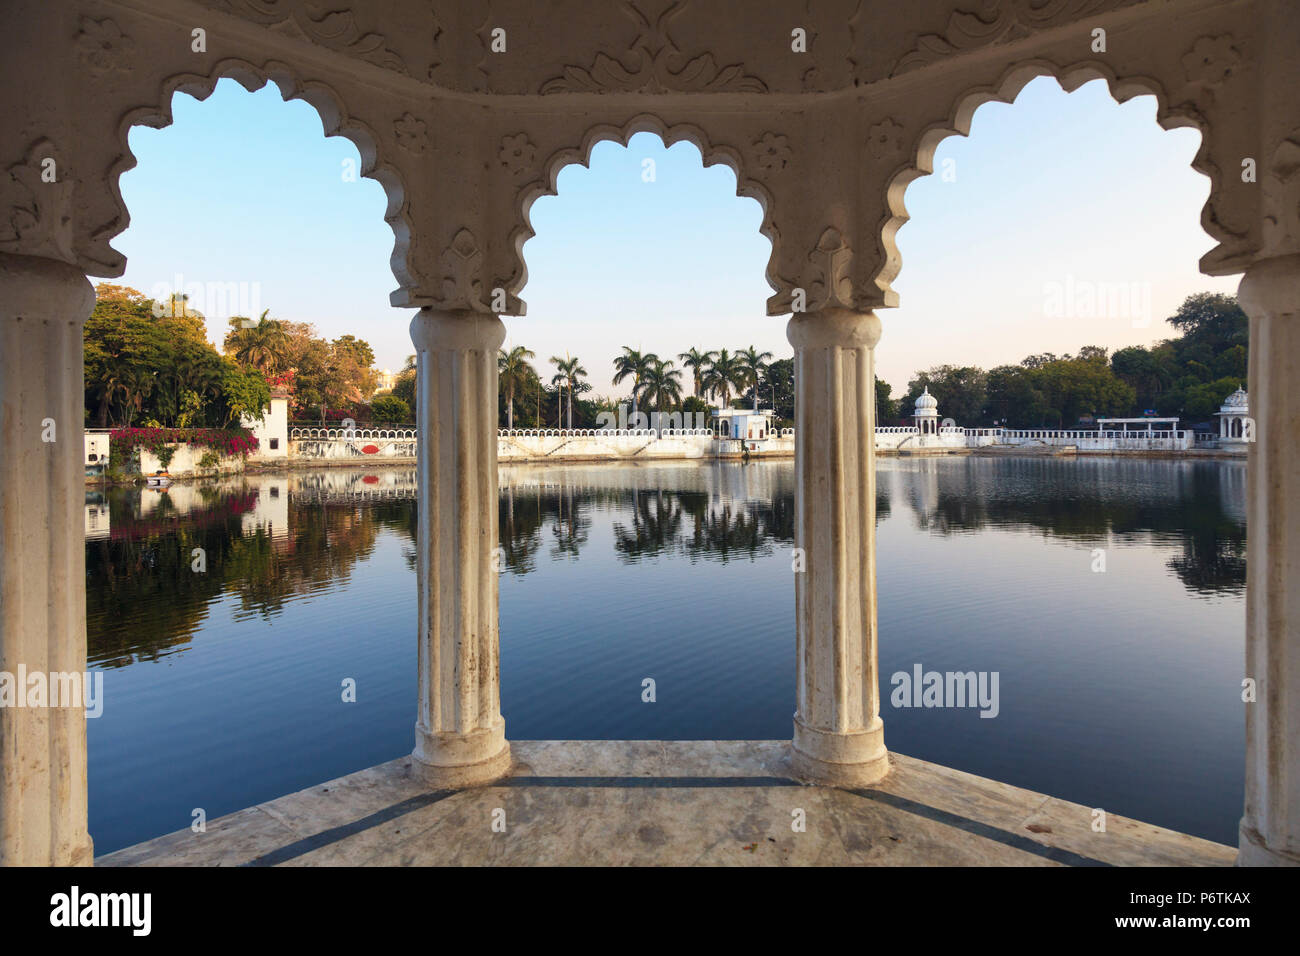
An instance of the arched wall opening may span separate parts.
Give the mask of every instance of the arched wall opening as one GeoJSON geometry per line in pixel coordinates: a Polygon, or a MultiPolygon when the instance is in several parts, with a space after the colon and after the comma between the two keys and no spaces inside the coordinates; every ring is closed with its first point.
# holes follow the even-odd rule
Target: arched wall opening
{"type": "Polygon", "coordinates": [[[1213,242],[1199,224],[1213,183],[1201,173],[1207,146],[1188,118],[1170,117],[1146,83],[1115,84],[1077,72],[1061,83],[1032,66],[1011,73],[1000,94],[977,94],[961,102],[956,121],[922,138],[920,165],[933,175],[902,174],[894,181],[893,210],[911,221],[892,238],[905,265],[893,282],[901,307],[881,313],[885,329],[875,353],[881,380],[893,383],[901,421],[924,387],[938,399],[938,416],[964,427],[1020,430],[1042,456],[953,465],[941,460],[931,475],[904,459],[878,459],[879,478],[931,484],[931,493],[911,496],[911,521],[898,514],[878,527],[881,699],[888,700],[889,678],[923,660],[926,670],[1001,672],[1004,698],[1017,673],[1036,672],[1014,692],[1036,717],[1004,713],[997,720],[946,723],[921,709],[885,708],[890,748],[1044,792],[1095,793],[1096,804],[1231,844],[1241,810],[1243,716],[1233,695],[1200,705],[1241,668],[1245,579],[1244,501],[1219,500],[1241,494],[1245,461],[1172,462],[1134,457],[1144,440],[1137,431],[1115,458],[1085,455],[1097,445],[1095,417],[1182,416],[1175,433],[1209,422],[1245,372],[1246,351],[1213,330],[1165,322],[1224,314],[1223,327],[1244,338],[1246,318],[1232,298],[1238,279],[1201,275],[1196,264],[1213,242]],[[919,530],[942,541],[980,532],[999,538],[993,559],[976,575],[951,550],[934,550],[926,572],[945,585],[942,617],[955,623],[994,593],[1002,596],[985,610],[992,623],[974,646],[949,639],[901,599],[904,539],[919,530]],[[1109,773],[1078,752],[1068,761],[1051,757],[1043,728],[1066,734],[1057,722],[1067,710],[1075,721],[1092,719],[1109,741],[1104,759],[1130,767],[1105,794],[1089,782],[1109,773]],[[1132,731],[1122,736],[1110,717],[1088,718],[1115,685],[1113,673],[1159,675],[1181,689],[1123,708],[1132,731]],[[1045,658],[1076,646],[1092,647],[1097,659],[1068,678],[1045,658]],[[1209,794],[1207,812],[1189,812],[1164,773],[1180,774],[1209,794]],[[1214,760],[1180,737],[1191,723],[1217,744],[1214,760]],[[1026,644],[1019,629],[1036,617],[1044,639],[1026,644]],[[1036,488],[1058,487],[1074,504],[1047,502],[1036,488]],[[1142,642],[1124,640],[1128,621],[1141,620],[1142,642]]]}
{"type": "MultiPolygon", "coordinates": [[[[696,462],[642,460],[647,438],[619,438],[627,464],[538,466],[501,460],[501,538],[507,561],[500,588],[501,700],[509,734],[519,738],[707,739],[788,733],[792,586],[779,551],[793,531],[777,522],[770,489],[750,490],[696,462]],[[757,659],[764,693],[756,699],[729,680],[738,653],[757,659]],[[579,625],[554,595],[590,595],[579,625]],[[518,492],[535,478],[546,478],[536,498],[518,492]],[[755,607],[756,575],[772,600],[755,607]],[[653,706],[655,694],[672,694],[673,707],[653,706]],[[694,582],[690,568],[708,568],[709,580],[694,582]],[[542,561],[549,538],[555,561],[542,561]]],[[[576,153],[559,157],[550,174],[550,195],[525,197],[531,237],[521,247],[527,266],[527,316],[504,318],[508,333],[503,352],[527,348],[545,388],[563,360],[580,359],[587,398],[603,395],[630,417],[634,371],[614,382],[629,351],[668,362],[676,391],[649,372],[637,408],[701,417],[703,434],[675,440],[698,458],[730,427],[706,411],[743,395],[740,373],[717,362],[748,348],[789,359],[784,318],[765,316],[771,243],[762,235],[767,204],[738,184],[736,165],[701,137],[642,120],[619,128],[598,126],[576,153]],[[710,391],[710,372],[730,381],[710,391]],[[705,401],[695,396],[697,372],[705,401]]],[[[544,427],[554,428],[557,406],[542,398],[544,427]]],[[[600,427],[586,408],[574,428],[600,427]]],[[[559,456],[572,451],[562,433],[553,438],[559,456]]],[[[535,426],[516,409],[516,429],[535,426]]]]}
{"type": "Polygon", "coordinates": [[[310,473],[287,472],[282,458],[237,469],[227,433],[249,422],[230,409],[282,393],[290,409],[324,405],[334,431],[341,424],[329,409],[372,396],[375,360],[396,366],[411,349],[407,324],[389,305],[395,244],[405,247],[400,184],[377,161],[371,141],[323,91],[298,85],[284,69],[228,66],[212,77],[170,83],[163,107],[134,111],[126,124],[129,162],[120,175],[119,197],[132,222],[117,242],[128,261],[123,277],[108,281],[86,326],[86,427],[102,425],[143,464],[171,448],[173,474],[197,468],[194,478],[149,486],[123,475],[86,490],[87,665],[104,676],[111,695],[100,719],[87,721],[90,831],[101,854],[190,825],[194,806],[214,817],[390,759],[410,749],[414,668],[410,642],[414,587],[404,559],[414,556],[414,480],[370,463],[361,449],[405,441],[414,456],[414,435],[361,421],[355,462],[310,473]],[[340,668],[371,687],[352,714],[339,706],[340,668]],[[382,597],[351,581],[386,581],[392,568],[403,568],[401,588],[382,597]],[[248,690],[262,679],[293,689],[278,695],[248,690]],[[267,396],[248,385],[244,375],[269,382],[267,396]],[[357,626],[337,627],[351,613],[357,626]],[[283,323],[279,340],[266,330],[283,323]]]}

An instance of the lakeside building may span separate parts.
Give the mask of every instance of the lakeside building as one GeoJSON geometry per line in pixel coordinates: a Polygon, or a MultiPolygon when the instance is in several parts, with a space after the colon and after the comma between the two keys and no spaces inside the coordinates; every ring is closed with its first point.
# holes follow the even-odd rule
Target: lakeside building
{"type": "Polygon", "coordinates": [[[1227,398],[1215,416],[1219,421],[1219,444],[1232,445],[1250,441],[1253,436],[1253,420],[1249,416],[1249,404],[1248,393],[1240,387],[1227,398]]]}
{"type": "Polygon", "coordinates": [[[769,410],[729,409],[714,409],[712,414],[717,435],[724,438],[746,440],[766,440],[772,437],[772,422],[773,412],[769,410]]]}
{"type": "Polygon", "coordinates": [[[928,392],[927,385],[915,403],[912,417],[916,428],[921,436],[933,436],[938,434],[939,427],[938,422],[937,399],[928,392]]]}

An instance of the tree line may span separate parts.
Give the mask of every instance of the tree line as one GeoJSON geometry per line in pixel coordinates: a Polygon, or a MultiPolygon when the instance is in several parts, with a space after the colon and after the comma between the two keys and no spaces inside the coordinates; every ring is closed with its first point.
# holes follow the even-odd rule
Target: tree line
{"type": "Polygon", "coordinates": [[[1111,353],[1101,346],[1084,346],[1077,355],[1044,353],[1027,356],[1017,365],[1002,365],[986,371],[974,366],[941,365],[916,373],[901,401],[880,420],[898,420],[910,415],[916,399],[926,388],[937,398],[940,415],[968,427],[1002,425],[1015,428],[1071,427],[1087,417],[1140,417],[1149,412],[1194,422],[1208,419],[1234,390],[1246,382],[1248,353],[1248,320],[1233,296],[1218,293],[1201,293],[1189,296],[1167,322],[1181,334],[1148,347],[1130,346],[1111,353]]]}
{"type": "MultiPolygon", "coordinates": [[[[414,423],[416,403],[416,357],[411,355],[389,391],[378,393],[372,346],[351,334],[327,340],[311,323],[233,316],[220,353],[207,339],[204,320],[180,295],[160,304],[131,288],[101,283],[85,332],[86,421],[97,426],[231,427],[244,415],[260,417],[273,388],[289,394],[293,418],[327,421],[350,417],[360,422],[414,423]]],[[[940,415],[966,426],[1069,427],[1088,416],[1137,417],[1148,411],[1190,420],[1206,420],[1247,377],[1248,321],[1233,296],[1204,292],[1188,297],[1167,322],[1180,334],[1152,345],[1118,349],[1086,346],[1076,355],[1043,353],[987,370],[972,366],[941,365],[917,372],[897,400],[888,382],[876,379],[876,420],[881,425],[904,423],[925,388],[938,399],[940,415]]],[[[611,386],[628,385],[631,411],[707,412],[714,407],[770,407],[780,427],[794,422],[794,361],[751,347],[737,350],[691,348],[668,358],[625,345],[612,364],[611,386]]],[[[550,356],[550,372],[538,372],[531,349],[518,345],[498,351],[500,427],[595,427],[602,412],[617,412],[618,401],[595,393],[589,372],[575,355],[550,356]]]]}
{"type": "MultiPolygon", "coordinates": [[[[102,283],[96,287],[96,302],[84,330],[85,415],[87,424],[99,427],[237,427],[242,415],[260,419],[274,389],[288,394],[294,417],[325,419],[333,408],[337,413],[384,411],[366,403],[377,383],[372,346],[350,334],[327,341],[311,324],[279,321],[264,313],[256,320],[241,316],[231,317],[221,353],[208,340],[204,316],[190,307],[185,295],[175,295],[160,303],[129,287],[102,283]]],[[[395,409],[396,421],[410,421],[410,410],[395,409]]]]}

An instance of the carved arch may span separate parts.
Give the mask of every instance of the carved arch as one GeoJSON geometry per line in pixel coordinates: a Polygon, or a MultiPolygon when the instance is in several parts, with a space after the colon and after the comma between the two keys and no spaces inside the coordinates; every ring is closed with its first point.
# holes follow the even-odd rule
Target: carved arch
{"type": "Polygon", "coordinates": [[[516,199],[517,221],[510,234],[510,244],[515,262],[515,271],[506,289],[516,297],[527,283],[527,268],[523,253],[523,245],[535,235],[530,219],[530,210],[536,200],[545,196],[558,196],[558,175],[566,167],[575,163],[589,169],[592,152],[597,144],[608,140],[627,148],[632,136],[642,132],[655,133],[668,148],[679,142],[688,142],[699,150],[704,168],[720,164],[727,166],[736,175],[738,196],[757,200],[763,213],[759,232],[771,242],[772,248],[765,271],[765,279],[774,291],[779,289],[776,271],[780,239],[773,217],[774,205],[773,190],[745,173],[745,164],[741,149],[721,142],[714,142],[701,126],[691,123],[669,124],[653,113],[641,112],[622,124],[598,123],[588,128],[578,146],[562,148],[552,153],[540,166],[540,176],[521,186],[516,199]]]}
{"type": "MultiPolygon", "coordinates": [[[[410,265],[412,237],[407,187],[398,169],[390,162],[380,161],[379,137],[371,127],[347,113],[342,97],[329,85],[320,81],[302,81],[292,67],[279,60],[269,59],[261,66],[240,58],[225,58],[216,62],[209,73],[179,73],[162,79],[156,104],[126,110],[118,124],[119,154],[105,176],[118,216],[91,236],[93,242],[107,244],[128,227],[130,216],[120,190],[120,176],[138,164],[129,146],[130,128],[141,125],[160,130],[172,124],[172,102],[176,92],[183,92],[205,102],[221,78],[232,78],[250,92],[256,92],[270,82],[278,87],[284,101],[301,100],[313,107],[320,116],[325,137],[342,136],[355,145],[361,157],[360,174],[379,183],[388,199],[384,219],[393,230],[395,241],[389,264],[399,285],[393,299],[417,286],[419,281],[410,265]]],[[[108,246],[116,260],[98,264],[121,272],[126,259],[108,246]]]]}
{"type": "MultiPolygon", "coordinates": [[[[953,135],[968,136],[973,115],[986,102],[1013,103],[1029,81],[1045,75],[1054,78],[1067,94],[1093,80],[1104,79],[1113,98],[1121,104],[1141,95],[1154,95],[1157,101],[1156,120],[1164,130],[1191,127],[1201,132],[1201,144],[1190,166],[1210,179],[1212,189],[1199,217],[1202,228],[1221,245],[1201,258],[1202,271],[1226,256],[1224,245],[1233,245],[1233,252],[1250,239],[1248,233],[1233,230],[1222,222],[1216,209],[1223,181],[1221,169],[1211,160],[1211,124],[1192,101],[1184,101],[1172,107],[1170,94],[1159,80],[1147,75],[1119,76],[1104,63],[1085,59],[1062,67],[1044,58],[1031,58],[1009,65],[996,82],[966,88],[955,99],[946,119],[928,124],[913,136],[906,153],[914,158],[888,176],[885,199],[887,213],[877,233],[881,267],[872,279],[883,295],[897,299],[889,284],[901,271],[901,257],[895,241],[898,230],[910,219],[903,197],[908,186],[918,178],[933,173],[933,157],[940,142],[953,135]]],[[[1221,274],[1235,270],[1217,268],[1213,274],[1221,274]]]]}

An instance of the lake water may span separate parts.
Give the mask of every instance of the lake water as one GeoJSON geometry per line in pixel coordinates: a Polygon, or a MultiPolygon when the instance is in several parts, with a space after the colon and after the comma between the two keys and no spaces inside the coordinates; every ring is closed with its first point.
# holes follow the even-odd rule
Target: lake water
{"type": "MultiPolygon", "coordinates": [[[[880,665],[886,744],[896,751],[1233,845],[1243,800],[1244,462],[1028,457],[879,459],[878,522],[880,665]],[[986,720],[973,708],[895,708],[891,675],[922,670],[997,672],[1000,712],[986,720]]],[[[208,819],[407,754],[412,749],[416,684],[415,477],[413,468],[329,469],[87,495],[87,606],[90,666],[104,671],[104,715],[88,721],[90,826],[98,854],[188,826],[199,807],[208,819]],[[343,702],[342,684],[356,681],[356,703],[343,702]]],[[[794,706],[793,463],[501,466],[501,693],[508,737],[515,739],[789,739],[794,706]],[[656,702],[640,699],[646,676],[656,680],[656,702]]]]}

